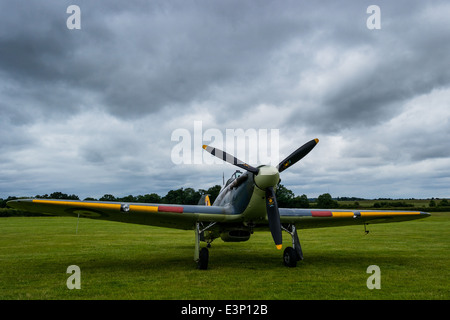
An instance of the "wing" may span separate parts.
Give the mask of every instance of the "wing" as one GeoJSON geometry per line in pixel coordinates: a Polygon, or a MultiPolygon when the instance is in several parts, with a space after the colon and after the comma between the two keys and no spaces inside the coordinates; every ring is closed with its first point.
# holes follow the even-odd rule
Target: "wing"
{"type": "Polygon", "coordinates": [[[200,221],[221,222],[229,221],[233,216],[229,216],[229,207],[197,205],[182,205],[160,204],[108,202],[94,201],[52,200],[42,199],[22,199],[7,202],[8,206],[18,209],[46,214],[59,216],[86,217],[94,219],[105,220],[130,223],[166,227],[181,229],[194,229],[195,223],[200,221]]]}
{"type": "Polygon", "coordinates": [[[430,216],[429,213],[418,211],[396,211],[374,210],[348,210],[326,209],[295,209],[279,208],[281,223],[287,224],[289,223],[296,224],[297,228],[313,228],[367,224],[384,223],[404,221],[424,218],[430,216]]]}

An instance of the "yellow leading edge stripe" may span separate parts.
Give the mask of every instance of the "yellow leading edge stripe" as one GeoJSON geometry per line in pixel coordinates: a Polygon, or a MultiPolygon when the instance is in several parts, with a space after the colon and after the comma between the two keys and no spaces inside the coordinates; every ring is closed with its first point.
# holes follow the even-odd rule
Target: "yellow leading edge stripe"
{"type": "MultiPolygon", "coordinates": [[[[409,215],[418,215],[422,213],[420,212],[404,212],[400,211],[396,212],[397,211],[390,212],[384,211],[386,212],[378,211],[370,212],[364,211],[360,211],[361,217],[376,216],[388,216],[409,215]]],[[[332,217],[341,218],[347,218],[352,217],[354,216],[354,212],[336,212],[332,211],[332,217]]]]}
{"type": "Polygon", "coordinates": [[[332,216],[335,217],[343,218],[346,217],[353,217],[354,215],[354,213],[352,212],[332,212],[332,216]]]}
{"type": "MultiPolygon", "coordinates": [[[[36,203],[58,205],[84,207],[115,210],[121,210],[121,204],[107,204],[103,203],[85,202],[60,201],[40,200],[33,200],[34,203],[36,203]]],[[[137,212],[158,212],[158,206],[148,206],[130,205],[130,210],[137,212]]]]}
{"type": "Polygon", "coordinates": [[[418,215],[421,213],[419,212],[380,212],[366,212],[362,211],[361,214],[361,216],[387,216],[406,215],[418,215]]]}
{"type": "Polygon", "coordinates": [[[154,206],[144,206],[130,205],[130,209],[131,211],[146,212],[158,212],[158,207],[154,206]]]}
{"type": "Polygon", "coordinates": [[[57,205],[70,205],[79,207],[100,208],[107,209],[120,210],[121,206],[120,204],[111,204],[99,203],[87,202],[89,203],[81,202],[61,201],[38,200],[33,200],[33,203],[37,203],[57,205]]]}

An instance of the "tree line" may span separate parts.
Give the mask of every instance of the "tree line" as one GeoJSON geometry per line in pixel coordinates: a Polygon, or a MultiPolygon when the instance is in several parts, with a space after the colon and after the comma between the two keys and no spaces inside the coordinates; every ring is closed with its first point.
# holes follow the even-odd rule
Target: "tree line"
{"type": "MultiPolygon", "coordinates": [[[[197,205],[204,194],[208,194],[212,204],[221,190],[221,185],[216,185],[208,189],[202,189],[196,190],[192,188],[181,188],[174,190],[170,190],[165,196],[161,196],[155,193],[133,196],[135,195],[129,195],[122,197],[117,197],[111,194],[105,194],[101,197],[97,199],[96,198],[88,197],[82,200],[89,201],[105,201],[139,203],[174,204],[197,205]]],[[[321,195],[314,201],[309,200],[306,195],[296,196],[291,190],[280,184],[276,191],[277,202],[279,207],[294,208],[310,208],[312,201],[317,206],[324,208],[338,207],[338,202],[331,197],[328,193],[321,195]]],[[[76,194],[68,194],[60,192],[54,192],[50,194],[37,195],[33,198],[42,199],[52,199],[75,200],[81,200],[76,194]]],[[[9,197],[6,199],[0,199],[0,208],[5,208],[7,201],[18,199],[17,197],[9,197]]]]}
{"type": "MultiPolygon", "coordinates": [[[[122,197],[117,197],[111,194],[105,194],[98,199],[90,197],[83,199],[89,201],[106,201],[165,204],[174,204],[197,205],[203,194],[208,194],[212,204],[221,190],[221,185],[216,185],[207,189],[180,188],[175,190],[170,190],[165,196],[161,196],[155,193],[134,196],[130,195],[122,197]]],[[[299,196],[294,194],[294,192],[283,185],[279,184],[276,191],[277,202],[279,207],[288,208],[311,208],[313,207],[325,209],[338,208],[343,209],[360,208],[359,201],[363,201],[367,199],[352,197],[340,197],[335,199],[328,193],[321,194],[315,199],[310,199],[304,194],[299,196]],[[351,202],[348,204],[343,204],[339,201],[351,202]]],[[[370,207],[377,208],[399,208],[414,207],[414,205],[405,201],[385,201],[393,199],[379,199],[370,207]]],[[[36,195],[35,198],[42,199],[55,199],[80,200],[78,196],[74,194],[68,194],[60,192],[54,192],[50,194],[36,195]]],[[[428,207],[437,209],[450,206],[450,202],[446,199],[438,201],[434,198],[430,200],[428,207]]],[[[7,201],[18,199],[18,197],[9,197],[6,199],[0,199],[0,208],[6,208],[7,201]]]]}
{"type": "MultiPolygon", "coordinates": [[[[155,193],[135,196],[129,195],[122,197],[117,197],[111,194],[105,194],[101,197],[97,199],[96,198],[88,197],[82,200],[89,201],[105,201],[124,202],[147,203],[176,204],[181,204],[194,205],[198,204],[203,194],[208,194],[212,203],[220,192],[221,187],[220,185],[216,185],[208,189],[203,189],[195,190],[192,188],[181,188],[174,190],[170,190],[165,196],[161,196],[155,193]]],[[[60,192],[54,192],[50,194],[37,195],[33,198],[40,199],[48,199],[71,200],[81,200],[76,194],[68,194],[60,192]]],[[[7,201],[19,199],[19,197],[11,196],[6,199],[0,199],[0,208],[5,208],[7,201]]]]}

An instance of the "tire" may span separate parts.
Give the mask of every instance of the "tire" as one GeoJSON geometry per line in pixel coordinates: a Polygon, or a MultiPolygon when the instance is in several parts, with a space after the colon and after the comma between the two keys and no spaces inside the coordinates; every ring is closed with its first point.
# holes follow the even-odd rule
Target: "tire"
{"type": "Polygon", "coordinates": [[[199,259],[197,263],[198,269],[202,270],[206,270],[208,266],[209,254],[209,252],[207,248],[202,248],[200,251],[199,255],[199,259]]]}
{"type": "Polygon", "coordinates": [[[283,259],[284,265],[288,267],[296,267],[298,259],[297,253],[295,251],[292,247],[288,247],[284,250],[283,259]]]}

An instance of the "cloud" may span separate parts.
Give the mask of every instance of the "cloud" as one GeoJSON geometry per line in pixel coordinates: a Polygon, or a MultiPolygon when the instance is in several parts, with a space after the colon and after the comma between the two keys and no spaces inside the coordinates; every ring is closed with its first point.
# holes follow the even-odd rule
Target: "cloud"
{"type": "Polygon", "coordinates": [[[354,2],[264,1],[195,1],[77,2],[81,9],[81,30],[67,30],[66,25],[68,2],[52,1],[44,3],[0,4],[0,125],[1,142],[0,195],[51,193],[56,190],[88,196],[100,196],[108,191],[122,194],[166,191],[181,186],[206,187],[221,182],[223,172],[229,174],[235,169],[228,164],[176,166],[170,159],[171,150],[176,143],[170,139],[174,129],[185,128],[193,134],[194,121],[202,121],[203,129],[213,128],[225,133],[227,129],[280,129],[280,157],[285,156],[310,139],[318,137],[321,142],[310,155],[282,175],[283,183],[294,190],[312,196],[335,189],[335,195],[373,196],[394,194],[417,197],[443,195],[448,181],[444,173],[450,154],[444,146],[450,137],[448,105],[450,76],[448,19],[450,6],[440,1],[380,1],[382,30],[368,30],[366,24],[368,2],[354,2]],[[402,180],[419,187],[401,187],[402,180]]]}

